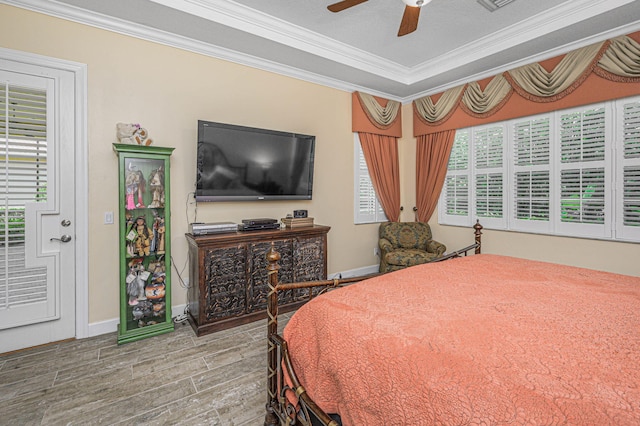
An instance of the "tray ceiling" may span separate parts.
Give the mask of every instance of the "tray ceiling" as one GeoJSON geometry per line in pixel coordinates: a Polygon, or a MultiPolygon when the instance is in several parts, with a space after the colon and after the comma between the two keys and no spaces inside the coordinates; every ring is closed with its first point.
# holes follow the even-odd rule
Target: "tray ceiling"
{"type": "Polygon", "coordinates": [[[349,91],[358,90],[405,102],[467,82],[490,76],[511,68],[547,58],[612,37],[640,30],[640,0],[490,0],[503,7],[491,12],[477,0],[433,0],[422,8],[417,31],[402,37],[396,37],[405,6],[402,0],[371,0],[338,13],[329,12],[326,7],[338,0],[109,0],[0,0],[5,3],[167,44],[262,69],[349,91]]]}

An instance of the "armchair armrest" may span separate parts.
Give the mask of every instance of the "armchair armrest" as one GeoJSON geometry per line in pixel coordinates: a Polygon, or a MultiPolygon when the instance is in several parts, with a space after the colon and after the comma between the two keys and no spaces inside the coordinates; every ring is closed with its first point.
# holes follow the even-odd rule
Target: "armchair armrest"
{"type": "Polygon", "coordinates": [[[391,251],[393,248],[393,247],[392,243],[388,240],[384,238],[380,238],[378,244],[381,251],[383,253],[391,251]]]}
{"type": "Polygon", "coordinates": [[[427,252],[434,253],[438,255],[439,256],[443,254],[446,250],[446,246],[443,244],[439,242],[434,240],[430,240],[427,244],[427,252]]]}

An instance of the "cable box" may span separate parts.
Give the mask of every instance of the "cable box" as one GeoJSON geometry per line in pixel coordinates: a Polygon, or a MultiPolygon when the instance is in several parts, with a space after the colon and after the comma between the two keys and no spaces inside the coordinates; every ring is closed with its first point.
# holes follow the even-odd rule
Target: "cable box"
{"type": "Polygon", "coordinates": [[[280,224],[277,222],[273,223],[264,223],[244,224],[240,225],[239,230],[244,231],[248,231],[269,230],[273,230],[280,229],[280,224]]]}
{"type": "Polygon", "coordinates": [[[277,219],[265,218],[257,218],[255,219],[246,219],[242,220],[243,225],[246,226],[272,225],[274,224],[278,225],[278,221],[277,219]]]}
{"type": "Polygon", "coordinates": [[[207,223],[197,222],[189,224],[190,231],[192,235],[197,236],[229,232],[236,232],[238,229],[238,224],[231,222],[225,222],[207,223]]]}

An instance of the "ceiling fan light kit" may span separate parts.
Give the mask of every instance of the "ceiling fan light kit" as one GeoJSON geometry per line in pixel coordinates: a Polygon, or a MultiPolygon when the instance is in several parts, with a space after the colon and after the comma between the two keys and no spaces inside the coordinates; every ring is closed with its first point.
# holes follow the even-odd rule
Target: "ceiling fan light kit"
{"type": "Polygon", "coordinates": [[[407,6],[414,7],[420,7],[424,6],[430,2],[432,0],[402,0],[407,6]]]}

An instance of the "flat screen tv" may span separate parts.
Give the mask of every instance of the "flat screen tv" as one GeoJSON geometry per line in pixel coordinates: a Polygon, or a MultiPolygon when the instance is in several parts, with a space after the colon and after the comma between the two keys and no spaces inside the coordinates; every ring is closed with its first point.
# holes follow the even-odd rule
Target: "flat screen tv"
{"type": "Polygon", "coordinates": [[[197,201],[242,201],[265,200],[312,200],[315,136],[312,136],[198,120],[197,175],[195,197],[197,201]]]}

